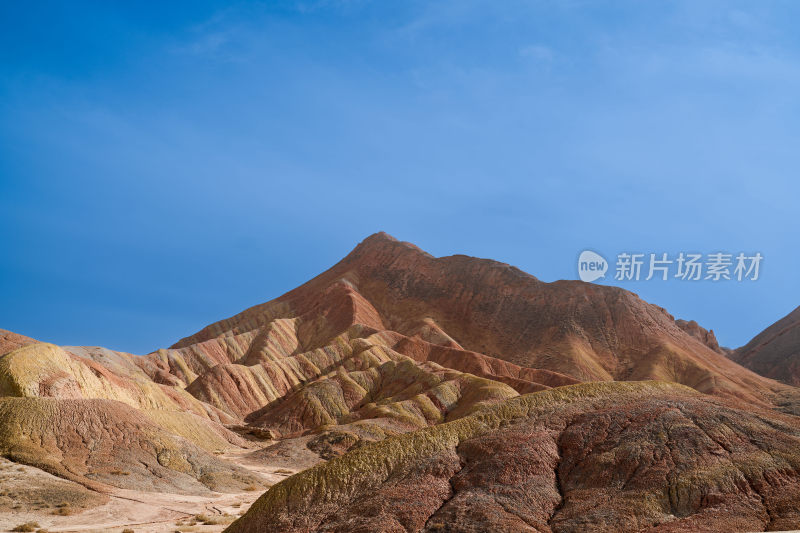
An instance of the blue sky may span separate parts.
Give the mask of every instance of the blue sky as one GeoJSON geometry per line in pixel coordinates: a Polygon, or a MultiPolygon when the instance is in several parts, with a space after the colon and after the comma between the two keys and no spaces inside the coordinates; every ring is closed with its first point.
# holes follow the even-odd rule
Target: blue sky
{"type": "Polygon", "coordinates": [[[589,248],[611,259],[619,252],[761,252],[765,257],[758,282],[627,282],[621,285],[683,317],[715,330],[722,344],[736,347],[800,304],[798,216],[800,146],[800,50],[797,3],[716,1],[654,2],[510,1],[376,2],[328,1],[252,3],[192,2],[4,2],[0,10],[0,327],[60,344],[100,345],[140,353],[163,347],[213,321],[279,295],[328,268],[371,232],[383,230],[439,256],[461,253],[509,262],[546,281],[577,278],[576,257],[589,248]]]}

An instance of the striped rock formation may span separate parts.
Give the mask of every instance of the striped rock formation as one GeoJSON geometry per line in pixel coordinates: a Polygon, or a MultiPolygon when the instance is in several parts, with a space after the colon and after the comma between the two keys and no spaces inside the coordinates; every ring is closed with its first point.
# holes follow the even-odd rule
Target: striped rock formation
{"type": "Polygon", "coordinates": [[[800,386],[800,306],[788,315],[763,331],[755,337],[746,345],[734,351],[731,355],[731,359],[748,368],[764,376],[795,386],[800,386]]]}
{"type": "Polygon", "coordinates": [[[676,321],[669,313],[622,289],[570,281],[547,283],[506,264],[463,256],[435,258],[413,246],[378,233],[366,239],[339,263],[297,289],[213,324],[167,348],[140,356],[94,347],[56,346],[0,330],[0,455],[98,491],[116,488],[199,494],[261,485],[260,477],[220,458],[220,453],[277,443],[252,455],[264,458],[294,444],[324,463],[273,486],[231,531],[467,531],[685,530],[694,528],[742,530],[797,526],[798,436],[799,390],[751,372],[725,356],[712,334],[693,322],[676,321]]]}
{"type": "Polygon", "coordinates": [[[781,416],[728,400],[713,398],[678,384],[613,382],[574,385],[525,395],[486,408],[458,420],[368,444],[294,476],[271,488],[227,531],[231,533],[418,531],[576,532],[581,531],[755,531],[793,529],[800,525],[800,431],[796,416],[781,416]]]}

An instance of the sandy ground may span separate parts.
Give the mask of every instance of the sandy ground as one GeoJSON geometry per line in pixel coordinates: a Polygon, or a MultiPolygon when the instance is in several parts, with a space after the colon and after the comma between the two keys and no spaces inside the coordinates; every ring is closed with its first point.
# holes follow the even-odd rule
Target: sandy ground
{"type": "MultiPolygon", "coordinates": [[[[195,496],[116,489],[108,495],[107,502],[83,510],[77,509],[69,516],[61,516],[54,514],[58,509],[43,502],[35,508],[27,502],[16,509],[0,506],[0,532],[8,531],[21,524],[32,522],[51,533],[84,532],[121,532],[125,529],[141,532],[220,532],[237,517],[245,512],[264,491],[243,492],[231,494],[215,493],[211,496],[195,496]],[[217,522],[205,525],[201,521],[217,522]]],[[[71,485],[74,490],[85,491],[82,487],[60,479],[35,468],[18,465],[2,460],[5,476],[0,478],[0,492],[5,491],[17,496],[23,490],[36,493],[36,488],[57,484],[61,489],[71,485]]],[[[221,456],[262,476],[268,487],[298,471],[282,462],[277,463],[255,456],[253,450],[241,450],[221,456]]]]}

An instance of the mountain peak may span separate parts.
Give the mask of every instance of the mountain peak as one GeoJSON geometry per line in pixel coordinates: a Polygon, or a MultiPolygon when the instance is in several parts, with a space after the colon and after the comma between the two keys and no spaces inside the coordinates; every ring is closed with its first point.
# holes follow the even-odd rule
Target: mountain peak
{"type": "Polygon", "coordinates": [[[361,242],[374,241],[388,241],[397,242],[398,239],[384,231],[379,231],[370,235],[361,242]]]}
{"type": "Polygon", "coordinates": [[[702,392],[731,395],[757,402],[764,400],[764,390],[772,385],[721,355],[713,334],[692,323],[678,322],[662,308],[648,303],[622,288],[569,281],[546,283],[506,263],[460,255],[436,258],[411,243],[400,241],[382,231],[366,238],[342,260],[312,280],[278,298],[211,325],[174,345],[177,349],[225,335],[256,332],[276,319],[299,320],[304,349],[319,348],[321,339],[347,333],[354,325],[408,337],[417,336],[421,328],[463,350],[504,361],[523,368],[545,369],[582,381],[659,379],[694,385],[702,392]]]}
{"type": "Polygon", "coordinates": [[[401,241],[386,232],[381,231],[372,234],[359,243],[343,261],[347,261],[359,258],[371,258],[377,260],[408,254],[413,255],[419,254],[431,258],[434,257],[408,241],[401,241]]]}

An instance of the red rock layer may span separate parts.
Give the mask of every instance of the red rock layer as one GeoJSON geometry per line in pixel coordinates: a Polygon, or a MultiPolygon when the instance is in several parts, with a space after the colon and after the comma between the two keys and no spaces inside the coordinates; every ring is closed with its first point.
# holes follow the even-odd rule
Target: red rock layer
{"type": "Polygon", "coordinates": [[[694,320],[687,321],[682,319],[678,319],[675,321],[677,326],[693,337],[697,339],[714,351],[724,355],[725,355],[729,352],[720,346],[713,331],[714,330],[707,330],[701,326],[694,320]]]}
{"type": "Polygon", "coordinates": [[[677,385],[634,383],[585,384],[540,392],[513,399],[460,420],[363,446],[320,466],[293,476],[269,490],[227,532],[250,533],[317,531],[358,533],[376,531],[537,531],[541,532],[606,531],[756,531],[800,528],[800,433],[794,417],[783,417],[730,400],[713,399],[677,385]]]}
{"type": "Polygon", "coordinates": [[[38,342],[31,338],[9,331],[0,328],[0,355],[7,353],[21,347],[38,342]]]}
{"type": "Polygon", "coordinates": [[[680,327],[664,309],[644,302],[632,293],[618,288],[571,281],[543,282],[515,268],[501,263],[463,256],[435,258],[407,243],[398,242],[384,233],[368,237],[337,265],[300,287],[280,297],[209,326],[173,346],[175,350],[251,332],[257,336],[276,319],[297,320],[297,352],[318,348],[357,324],[431,342],[445,348],[433,350],[407,342],[397,349],[462,370],[470,368],[526,390],[521,380],[547,385],[549,379],[563,384],[576,381],[653,379],[679,382],[704,392],[768,404],[781,386],[743,368],[714,350],[713,334],[687,323],[680,327]],[[504,369],[496,360],[514,364],[504,369]]]}
{"type": "Polygon", "coordinates": [[[731,356],[734,361],[764,376],[775,379],[794,386],[800,386],[800,306],[788,315],[759,334],[746,345],[736,350],[731,356]]]}

